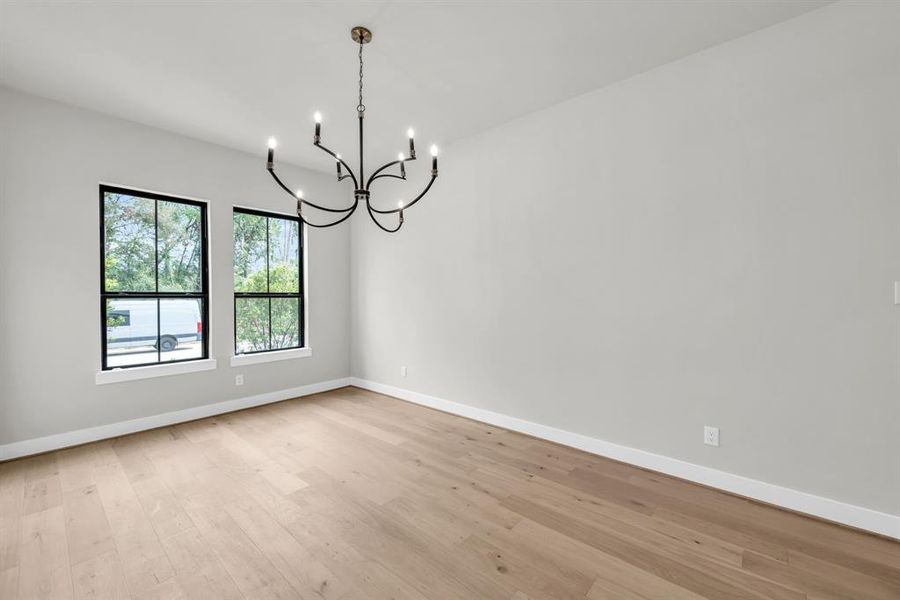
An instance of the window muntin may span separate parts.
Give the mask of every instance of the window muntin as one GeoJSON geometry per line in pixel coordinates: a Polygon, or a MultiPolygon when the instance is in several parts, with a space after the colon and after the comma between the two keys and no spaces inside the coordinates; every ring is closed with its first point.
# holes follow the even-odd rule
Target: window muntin
{"type": "Polygon", "coordinates": [[[299,218],[253,210],[235,208],[234,213],[234,283],[235,355],[250,354],[304,347],[304,304],[302,284],[302,231],[299,218]]]}
{"type": "Polygon", "coordinates": [[[100,190],[102,370],[208,359],[208,311],[207,213],[205,203],[123,188],[101,185],[100,190]]]}

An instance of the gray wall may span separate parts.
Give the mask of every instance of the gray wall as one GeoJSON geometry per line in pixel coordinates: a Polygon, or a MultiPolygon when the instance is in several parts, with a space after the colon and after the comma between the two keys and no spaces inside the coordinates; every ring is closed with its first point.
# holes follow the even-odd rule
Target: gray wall
{"type": "MultiPolygon", "coordinates": [[[[265,134],[261,134],[260,156],[252,156],[146,127],[21,94],[0,90],[0,338],[0,444],[202,405],[344,377],[349,373],[349,229],[308,232],[311,358],[231,368],[232,340],[231,207],[235,204],[288,212],[294,209],[291,200],[274,186],[264,169],[265,134]],[[93,381],[100,364],[98,181],[210,200],[211,356],[218,359],[218,370],[98,386],[93,381]],[[233,385],[236,372],[246,375],[243,388],[233,385]]],[[[330,177],[295,168],[285,172],[313,198],[326,198],[336,190],[330,177]]]]}
{"type": "MultiPolygon", "coordinates": [[[[893,306],[893,281],[900,277],[900,3],[869,3],[830,6],[526,117],[446,148],[435,190],[408,214],[401,234],[388,237],[362,218],[355,220],[352,241],[352,369],[354,375],[882,511],[900,515],[900,307],[893,306]],[[703,424],[721,427],[721,448],[702,444],[703,424]]],[[[383,199],[402,197],[396,188],[379,191],[383,199]]]]}

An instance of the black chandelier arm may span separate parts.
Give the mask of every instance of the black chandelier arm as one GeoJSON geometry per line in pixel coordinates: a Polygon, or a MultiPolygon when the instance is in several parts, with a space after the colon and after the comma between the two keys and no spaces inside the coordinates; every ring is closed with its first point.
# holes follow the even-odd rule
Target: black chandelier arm
{"type": "Polygon", "coordinates": [[[416,160],[415,156],[401,160],[397,160],[391,161],[374,171],[367,181],[365,189],[369,190],[371,185],[374,180],[380,177],[391,177],[401,179],[405,179],[405,177],[387,174],[380,175],[378,174],[394,165],[416,160]]]}
{"type": "MultiPolygon", "coordinates": [[[[386,232],[390,233],[394,233],[398,231],[403,226],[404,221],[401,213],[399,221],[395,228],[390,228],[386,227],[380,223],[374,213],[380,211],[375,211],[368,202],[366,204],[370,217],[375,224],[381,229],[386,232]]],[[[402,212],[398,209],[397,211],[390,211],[393,212],[402,212]]]]}
{"type": "MultiPolygon", "coordinates": [[[[380,178],[396,178],[405,181],[408,179],[404,176],[393,174],[381,174],[369,179],[369,186],[373,180],[380,178]]],[[[367,188],[368,190],[368,185],[367,188]]]]}
{"type": "MultiPolygon", "coordinates": [[[[324,211],[335,213],[343,213],[355,209],[356,203],[347,208],[337,209],[321,206],[304,199],[298,199],[303,203],[317,209],[324,211]]],[[[267,168],[270,174],[280,187],[287,193],[296,199],[296,194],[289,189],[280,179],[275,172],[273,168],[267,168]]]]}
{"type": "Polygon", "coordinates": [[[433,173],[431,178],[427,185],[421,193],[408,203],[403,204],[402,208],[398,208],[389,210],[381,210],[373,208],[367,201],[367,203],[370,213],[385,214],[392,214],[401,212],[410,208],[426,195],[432,186],[437,177],[437,173],[433,173]]]}
{"type": "Polygon", "coordinates": [[[347,171],[348,175],[343,175],[338,181],[345,179],[343,178],[350,177],[352,180],[354,185],[354,189],[358,188],[358,184],[356,176],[351,168],[342,158],[338,158],[337,154],[318,142],[314,142],[314,146],[320,149],[330,155],[336,160],[340,162],[347,171]]]}
{"type": "Polygon", "coordinates": [[[325,224],[317,224],[310,222],[304,217],[300,211],[298,211],[298,217],[302,223],[315,228],[329,228],[338,225],[351,217],[358,205],[358,200],[356,200],[352,206],[348,210],[347,214],[343,216],[339,219],[333,222],[325,224]]]}

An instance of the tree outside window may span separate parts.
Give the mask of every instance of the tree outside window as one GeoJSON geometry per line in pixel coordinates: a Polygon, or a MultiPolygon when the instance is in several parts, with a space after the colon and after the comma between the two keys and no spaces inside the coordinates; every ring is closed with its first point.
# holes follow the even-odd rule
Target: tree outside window
{"type": "Polygon", "coordinates": [[[303,347],[302,245],[299,219],[247,209],[234,209],[234,237],[235,355],[303,347]]]}

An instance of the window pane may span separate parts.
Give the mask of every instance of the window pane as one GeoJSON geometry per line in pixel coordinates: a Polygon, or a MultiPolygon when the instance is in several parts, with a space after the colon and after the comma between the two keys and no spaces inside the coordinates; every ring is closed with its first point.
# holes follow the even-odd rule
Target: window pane
{"type": "Polygon", "coordinates": [[[266,350],[270,349],[269,340],[269,300],[265,298],[235,298],[235,325],[236,331],[235,350],[236,354],[266,350]]]}
{"type": "Polygon", "coordinates": [[[271,298],[271,315],[272,349],[294,348],[299,346],[299,298],[271,298]]]}
{"type": "Polygon", "coordinates": [[[160,358],[161,362],[203,358],[203,334],[205,330],[202,314],[202,299],[160,299],[160,358]]]}
{"type": "Polygon", "coordinates": [[[234,212],[234,290],[240,292],[267,292],[266,254],[267,250],[266,239],[266,218],[260,216],[234,212]]]}
{"type": "Polygon", "coordinates": [[[157,206],[158,236],[159,291],[172,292],[198,292],[202,290],[201,256],[202,248],[202,234],[201,207],[194,205],[173,202],[159,201],[157,206]]]}
{"type": "Polygon", "coordinates": [[[159,362],[155,346],[157,339],[157,299],[137,299],[130,298],[126,299],[106,299],[107,367],[111,368],[159,362]]]}
{"type": "Polygon", "coordinates": [[[269,218],[269,292],[299,293],[299,222],[274,218],[269,218]]]}
{"type": "Polygon", "coordinates": [[[106,192],[104,196],[104,216],[105,238],[104,258],[105,264],[105,283],[107,291],[156,292],[156,278],[154,266],[155,218],[155,200],[106,192]]]}

